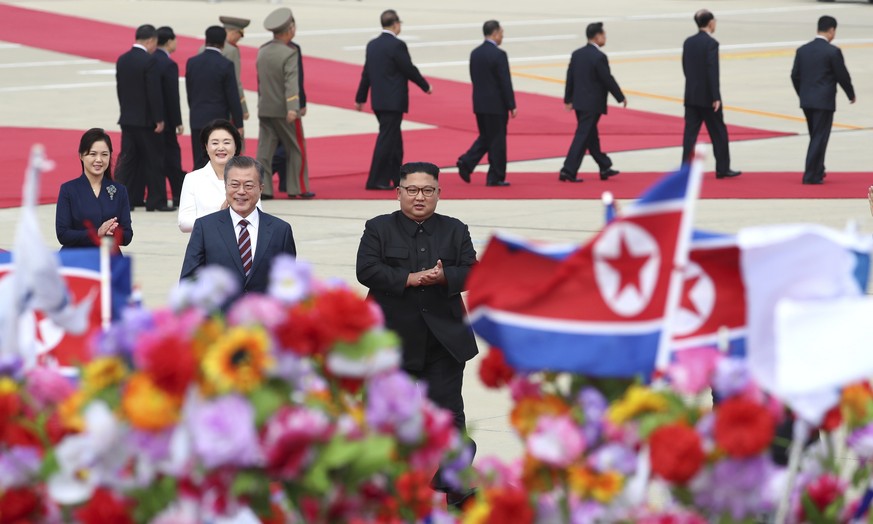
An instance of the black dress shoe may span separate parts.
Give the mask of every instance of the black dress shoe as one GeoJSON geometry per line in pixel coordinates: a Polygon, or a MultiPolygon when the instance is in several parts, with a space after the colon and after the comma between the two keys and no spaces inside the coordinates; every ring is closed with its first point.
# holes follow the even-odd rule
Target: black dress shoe
{"type": "Polygon", "coordinates": [[[729,170],[728,171],[719,173],[716,173],[716,178],[719,179],[735,177],[739,176],[743,173],[741,171],[729,170]]]}
{"type": "Polygon", "coordinates": [[[311,199],[315,197],[317,195],[313,192],[306,192],[299,195],[299,198],[304,199],[311,199]]]}
{"type": "Polygon", "coordinates": [[[803,180],[802,184],[807,185],[822,185],[824,182],[823,178],[818,180],[803,180]]]}
{"type": "Polygon", "coordinates": [[[471,176],[472,170],[468,169],[463,162],[459,159],[456,163],[456,167],[458,168],[460,178],[466,183],[471,183],[471,176]]]}
{"type": "Polygon", "coordinates": [[[149,212],[157,211],[162,212],[171,212],[176,210],[175,208],[167,206],[158,206],[160,207],[152,208],[146,208],[146,211],[149,212]]]}
{"type": "Polygon", "coordinates": [[[394,189],[389,185],[385,185],[378,184],[374,185],[369,185],[364,188],[367,190],[390,190],[394,189]]]}
{"type": "Polygon", "coordinates": [[[446,499],[447,505],[450,509],[461,510],[467,502],[475,496],[477,492],[476,487],[465,492],[450,492],[446,493],[446,499]]]}
{"type": "Polygon", "coordinates": [[[600,171],[600,179],[605,181],[607,179],[620,173],[620,171],[610,168],[608,168],[608,169],[600,171]]]}
{"type": "Polygon", "coordinates": [[[504,181],[497,181],[495,182],[490,182],[486,183],[486,186],[499,187],[506,187],[512,185],[508,182],[504,181]]]}
{"type": "Polygon", "coordinates": [[[565,182],[571,182],[576,183],[583,182],[583,179],[576,177],[578,176],[573,176],[563,172],[562,171],[559,175],[559,181],[565,182]]]}

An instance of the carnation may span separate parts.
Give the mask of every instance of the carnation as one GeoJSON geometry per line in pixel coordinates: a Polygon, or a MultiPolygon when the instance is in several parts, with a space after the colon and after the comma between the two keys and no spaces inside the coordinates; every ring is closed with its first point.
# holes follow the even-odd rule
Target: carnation
{"type": "Polygon", "coordinates": [[[700,437],[693,428],[681,423],[675,423],[659,427],[651,434],[649,439],[651,467],[654,473],[670,482],[682,485],[688,482],[702,467],[705,457],[700,437]]]}
{"type": "Polygon", "coordinates": [[[759,404],[743,398],[735,397],[727,400],[718,405],[715,417],[714,437],[718,446],[734,458],[745,458],[753,456],[769,447],[775,431],[776,421],[767,409],[759,404]]]}
{"type": "Polygon", "coordinates": [[[193,450],[207,468],[215,468],[226,465],[243,466],[252,466],[261,462],[262,458],[255,428],[254,411],[252,406],[244,397],[236,395],[227,395],[213,401],[202,403],[193,408],[189,421],[189,431],[193,440],[193,450]]]}

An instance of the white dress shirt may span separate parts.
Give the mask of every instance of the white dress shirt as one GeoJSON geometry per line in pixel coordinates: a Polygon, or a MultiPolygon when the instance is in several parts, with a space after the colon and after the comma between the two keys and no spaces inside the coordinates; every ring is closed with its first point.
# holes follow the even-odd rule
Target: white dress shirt
{"type": "MultiPolygon", "coordinates": [[[[178,215],[178,227],[182,232],[189,233],[193,230],[194,223],[196,219],[214,212],[219,211],[226,200],[226,189],[223,179],[218,178],[211,165],[210,161],[203,168],[190,172],[185,176],[180,197],[178,215]]],[[[257,204],[258,208],[262,207],[260,199],[257,204]]]]}
{"type": "MultiPolygon", "coordinates": [[[[249,222],[247,228],[250,236],[252,259],[253,263],[256,256],[257,239],[259,226],[259,215],[260,211],[257,208],[245,219],[249,222]]],[[[231,208],[229,208],[230,214],[234,227],[235,235],[238,241],[241,230],[239,222],[244,219],[231,208]]]]}

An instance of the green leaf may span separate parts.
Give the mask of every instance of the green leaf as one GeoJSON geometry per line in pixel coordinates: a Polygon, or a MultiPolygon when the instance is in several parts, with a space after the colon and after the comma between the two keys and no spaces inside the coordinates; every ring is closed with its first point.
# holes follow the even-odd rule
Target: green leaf
{"type": "Polygon", "coordinates": [[[39,479],[44,482],[60,469],[55,452],[54,448],[48,448],[45,452],[38,474],[39,479]]]}
{"type": "Polygon", "coordinates": [[[270,482],[264,471],[250,470],[243,470],[237,474],[231,486],[231,493],[235,496],[244,499],[255,513],[259,515],[269,515],[271,512],[271,501],[270,482]]]}
{"type": "Polygon", "coordinates": [[[173,477],[164,476],[155,481],[148,488],[140,488],[130,491],[127,496],[136,501],[136,505],[133,511],[133,517],[136,522],[149,522],[173,502],[177,499],[177,482],[173,477]]]}
{"type": "Polygon", "coordinates": [[[823,517],[821,513],[812,501],[808,493],[804,491],[801,501],[807,521],[813,524],[828,524],[828,521],[823,517]]]}
{"type": "Polygon", "coordinates": [[[355,458],[349,468],[350,478],[347,480],[354,485],[365,480],[380,471],[384,469],[391,464],[395,448],[395,442],[390,437],[379,435],[375,435],[361,442],[361,451],[355,458]]]}
{"type": "Polygon", "coordinates": [[[664,425],[669,424],[675,421],[679,418],[675,413],[654,413],[642,416],[639,422],[639,428],[640,436],[643,440],[648,439],[649,435],[658,428],[664,425]]]}
{"type": "Polygon", "coordinates": [[[284,403],[285,396],[279,391],[267,387],[263,387],[255,390],[249,394],[249,398],[255,410],[255,423],[257,427],[262,427],[267,421],[284,403]]]}

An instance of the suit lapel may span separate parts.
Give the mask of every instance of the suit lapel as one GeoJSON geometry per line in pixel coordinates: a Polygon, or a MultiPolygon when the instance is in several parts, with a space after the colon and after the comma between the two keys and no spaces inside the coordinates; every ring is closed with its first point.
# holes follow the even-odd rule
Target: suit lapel
{"type": "Polygon", "coordinates": [[[226,210],[220,215],[219,220],[221,224],[219,228],[219,234],[224,241],[229,253],[230,259],[234,260],[234,264],[240,274],[244,276],[245,273],[242,265],[242,261],[239,252],[238,239],[235,228],[231,219],[229,210],[226,210]]]}
{"type": "Polygon", "coordinates": [[[270,216],[256,209],[259,214],[259,222],[257,240],[257,245],[249,280],[259,270],[263,260],[269,258],[268,250],[272,234],[272,228],[273,222],[270,216]]]}

